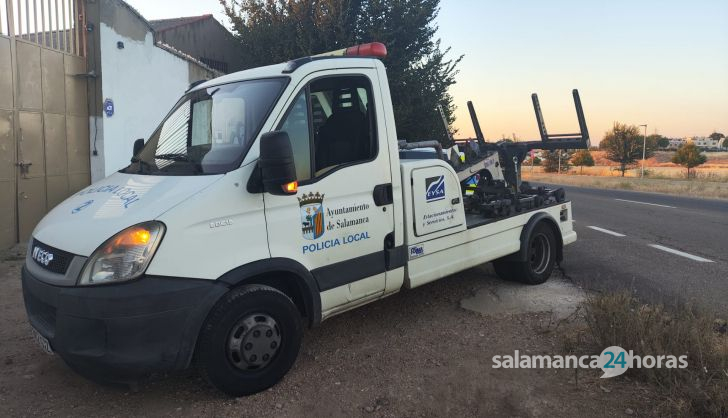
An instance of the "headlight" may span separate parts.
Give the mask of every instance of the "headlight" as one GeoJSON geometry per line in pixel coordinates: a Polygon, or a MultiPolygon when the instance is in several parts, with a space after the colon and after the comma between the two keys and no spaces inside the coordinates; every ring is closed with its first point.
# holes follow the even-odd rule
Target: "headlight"
{"type": "Polygon", "coordinates": [[[101,245],[87,260],[78,283],[80,285],[92,285],[119,282],[133,279],[142,275],[152,258],[158,246],[165,231],[165,226],[161,222],[151,221],[132,226],[116,234],[101,245]]]}

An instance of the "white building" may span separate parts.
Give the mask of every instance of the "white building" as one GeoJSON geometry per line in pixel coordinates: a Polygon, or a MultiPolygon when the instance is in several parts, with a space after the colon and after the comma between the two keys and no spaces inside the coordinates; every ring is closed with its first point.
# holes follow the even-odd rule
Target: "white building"
{"type": "MultiPolygon", "coordinates": [[[[155,42],[153,28],[147,20],[122,0],[102,0],[99,4],[98,28],[93,35],[99,47],[89,66],[96,74],[97,101],[104,103],[104,112],[91,122],[91,182],[97,181],[128,165],[135,139],[148,137],[167,112],[176,102],[192,81],[214,78],[220,74],[194,58],[164,44],[155,42]],[[107,102],[112,105],[110,111],[106,111],[107,102]]],[[[197,35],[191,32],[188,37],[192,38],[197,35]]]]}
{"type": "MultiPolygon", "coordinates": [[[[233,38],[230,34],[215,35],[226,30],[203,16],[195,21],[200,25],[180,27],[177,45],[183,45],[183,40],[206,46],[205,54],[166,45],[150,23],[123,0],[56,0],[52,1],[0,0],[0,249],[26,241],[37,223],[45,213],[69,196],[129,164],[135,139],[149,137],[168,111],[193,81],[213,78],[222,74],[203,62],[234,65],[235,47],[234,43],[216,40],[233,38]],[[56,14],[52,22],[42,17],[37,4],[46,6],[47,15],[56,14]],[[204,22],[218,32],[205,29],[204,22]],[[218,43],[222,52],[212,50],[218,43]]],[[[168,26],[165,39],[174,40],[168,26]]]]}
{"type": "Polygon", "coordinates": [[[716,150],[714,151],[720,150],[723,144],[724,138],[716,140],[709,137],[691,137],[690,142],[694,143],[698,147],[705,150],[716,150]]]}
{"type": "Polygon", "coordinates": [[[677,150],[687,142],[686,139],[678,138],[672,138],[674,139],[669,139],[669,144],[666,149],[669,150],[677,150]]]}

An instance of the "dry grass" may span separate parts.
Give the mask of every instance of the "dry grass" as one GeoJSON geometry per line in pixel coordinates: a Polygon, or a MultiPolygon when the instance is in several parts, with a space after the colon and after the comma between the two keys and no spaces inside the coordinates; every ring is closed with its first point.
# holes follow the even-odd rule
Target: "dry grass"
{"type": "MultiPolygon", "coordinates": [[[[649,178],[660,179],[683,180],[687,179],[687,169],[671,162],[674,152],[660,151],[645,161],[645,176],[649,178]]],[[[728,182],[728,152],[705,153],[708,159],[706,163],[691,170],[691,180],[719,182],[728,182]]],[[[597,165],[590,167],[571,167],[568,174],[575,175],[607,177],[622,177],[617,163],[606,159],[604,151],[590,151],[597,165]]],[[[625,173],[625,177],[636,178],[641,177],[641,160],[629,167],[625,173]]],[[[531,167],[527,165],[522,168],[525,173],[544,173],[543,167],[531,167]]]]}
{"type": "Polygon", "coordinates": [[[651,368],[631,369],[627,374],[657,386],[665,401],[656,407],[655,413],[660,416],[707,416],[728,417],[728,336],[725,332],[725,321],[716,320],[688,306],[669,310],[660,305],[643,304],[627,292],[591,296],[583,305],[587,326],[579,342],[595,352],[610,346],[619,346],[640,356],[650,355],[655,356],[661,355],[688,356],[688,367],[684,369],[651,368]]]}
{"type": "MultiPolygon", "coordinates": [[[[705,181],[724,182],[728,181],[728,166],[719,165],[713,166],[706,166],[704,165],[691,170],[691,180],[705,181]]],[[[652,166],[646,165],[645,170],[645,176],[649,178],[660,179],[686,179],[687,170],[683,167],[676,166],[671,164],[670,166],[652,166]]],[[[573,175],[608,177],[617,177],[622,178],[621,173],[617,166],[598,165],[591,167],[570,167],[568,174],[573,175]]],[[[634,166],[627,169],[625,173],[625,178],[639,178],[641,175],[641,166],[634,166]]],[[[526,165],[522,170],[526,173],[544,173],[543,167],[534,167],[532,171],[530,166],[526,165]]]]}
{"type": "Polygon", "coordinates": [[[535,171],[531,173],[529,167],[523,171],[523,179],[529,181],[609,189],[621,189],[648,192],[653,192],[705,198],[728,199],[728,177],[722,181],[706,181],[698,179],[685,180],[652,178],[643,179],[631,177],[605,177],[585,175],[560,175],[535,171]]]}

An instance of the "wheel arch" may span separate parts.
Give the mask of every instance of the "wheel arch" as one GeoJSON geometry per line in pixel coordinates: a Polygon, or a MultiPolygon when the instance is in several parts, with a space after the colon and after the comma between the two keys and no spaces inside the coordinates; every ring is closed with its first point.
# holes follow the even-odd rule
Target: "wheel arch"
{"type": "Polygon", "coordinates": [[[319,288],[312,274],[301,264],[295,260],[284,258],[272,258],[253,262],[236,268],[220,276],[217,280],[232,289],[247,284],[261,284],[276,288],[291,298],[303,316],[307,318],[309,327],[317,326],[321,321],[321,301],[319,288]]]}
{"type": "Polygon", "coordinates": [[[545,212],[538,212],[532,216],[529,220],[523,227],[520,236],[520,249],[518,252],[506,257],[506,261],[526,261],[528,252],[528,242],[534,230],[538,224],[543,223],[551,228],[556,241],[556,262],[559,263],[563,260],[563,239],[562,234],[557,222],[552,216],[545,212]]]}

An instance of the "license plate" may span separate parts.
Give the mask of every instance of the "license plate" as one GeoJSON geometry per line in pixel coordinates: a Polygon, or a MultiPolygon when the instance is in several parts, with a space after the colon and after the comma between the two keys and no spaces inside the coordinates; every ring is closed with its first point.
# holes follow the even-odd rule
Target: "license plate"
{"type": "Polygon", "coordinates": [[[50,344],[48,339],[41,335],[38,331],[33,328],[31,328],[32,333],[33,337],[38,344],[45,353],[49,354],[53,354],[53,351],[50,344]]]}

